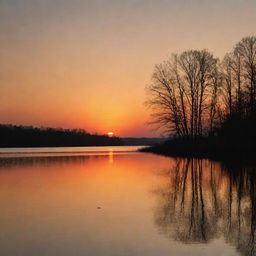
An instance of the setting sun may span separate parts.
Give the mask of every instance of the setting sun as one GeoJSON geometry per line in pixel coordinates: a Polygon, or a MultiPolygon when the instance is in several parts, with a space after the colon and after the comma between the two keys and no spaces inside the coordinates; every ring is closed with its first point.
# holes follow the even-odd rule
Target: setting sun
{"type": "Polygon", "coordinates": [[[110,137],[113,137],[114,135],[114,133],[113,132],[109,132],[106,134],[110,137]]]}

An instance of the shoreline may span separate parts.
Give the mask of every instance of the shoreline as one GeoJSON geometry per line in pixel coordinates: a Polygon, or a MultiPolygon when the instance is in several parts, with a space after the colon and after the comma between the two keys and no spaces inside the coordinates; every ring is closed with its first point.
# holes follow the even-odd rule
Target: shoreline
{"type": "Polygon", "coordinates": [[[250,164],[256,164],[256,146],[253,147],[253,144],[245,145],[236,144],[232,143],[221,143],[217,141],[206,138],[201,138],[203,139],[196,140],[176,139],[170,140],[164,143],[154,145],[149,147],[145,147],[139,150],[141,152],[152,153],[168,157],[194,158],[203,159],[207,159],[215,161],[227,162],[231,162],[250,164]]]}

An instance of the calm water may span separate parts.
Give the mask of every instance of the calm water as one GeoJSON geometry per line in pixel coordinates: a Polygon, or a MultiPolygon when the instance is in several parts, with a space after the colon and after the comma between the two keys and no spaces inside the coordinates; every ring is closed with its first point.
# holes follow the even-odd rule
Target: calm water
{"type": "Polygon", "coordinates": [[[236,166],[223,166],[219,163],[206,160],[178,159],[164,157],[151,154],[134,152],[135,147],[99,147],[95,148],[80,148],[28,149],[0,150],[0,255],[9,256],[23,255],[54,256],[60,255],[77,256],[124,256],[189,255],[193,256],[204,255],[255,255],[256,205],[256,169],[236,166]]]}

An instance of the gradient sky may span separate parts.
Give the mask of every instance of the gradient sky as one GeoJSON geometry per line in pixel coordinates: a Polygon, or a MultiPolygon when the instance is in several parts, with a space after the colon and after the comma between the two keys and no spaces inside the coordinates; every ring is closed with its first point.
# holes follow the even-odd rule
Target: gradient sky
{"type": "Polygon", "coordinates": [[[149,84],[154,65],[160,62],[172,53],[194,48],[200,49],[207,48],[220,58],[228,51],[244,36],[256,34],[256,0],[125,0],[0,0],[0,122],[27,125],[73,128],[83,128],[90,132],[105,133],[112,130],[117,136],[159,136],[158,132],[153,130],[145,124],[149,119],[149,112],[144,104],[146,97],[145,85],[149,84]]]}

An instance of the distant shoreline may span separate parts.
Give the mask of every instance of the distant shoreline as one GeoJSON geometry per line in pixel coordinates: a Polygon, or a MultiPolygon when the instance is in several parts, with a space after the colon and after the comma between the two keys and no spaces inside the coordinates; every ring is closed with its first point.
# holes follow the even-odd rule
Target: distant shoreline
{"type": "Polygon", "coordinates": [[[0,148],[22,148],[65,147],[90,147],[113,146],[137,146],[152,145],[163,142],[167,139],[164,138],[144,137],[122,137],[110,136],[107,134],[91,134],[86,131],[82,129],[64,129],[60,128],[40,127],[26,126],[6,124],[0,124],[0,148]]]}
{"type": "Polygon", "coordinates": [[[0,148],[23,148],[46,147],[72,147],[95,146],[119,146],[123,145],[123,141],[118,137],[111,136],[105,135],[91,134],[86,131],[82,129],[67,129],[42,127],[24,126],[10,125],[0,124],[0,148]]]}

